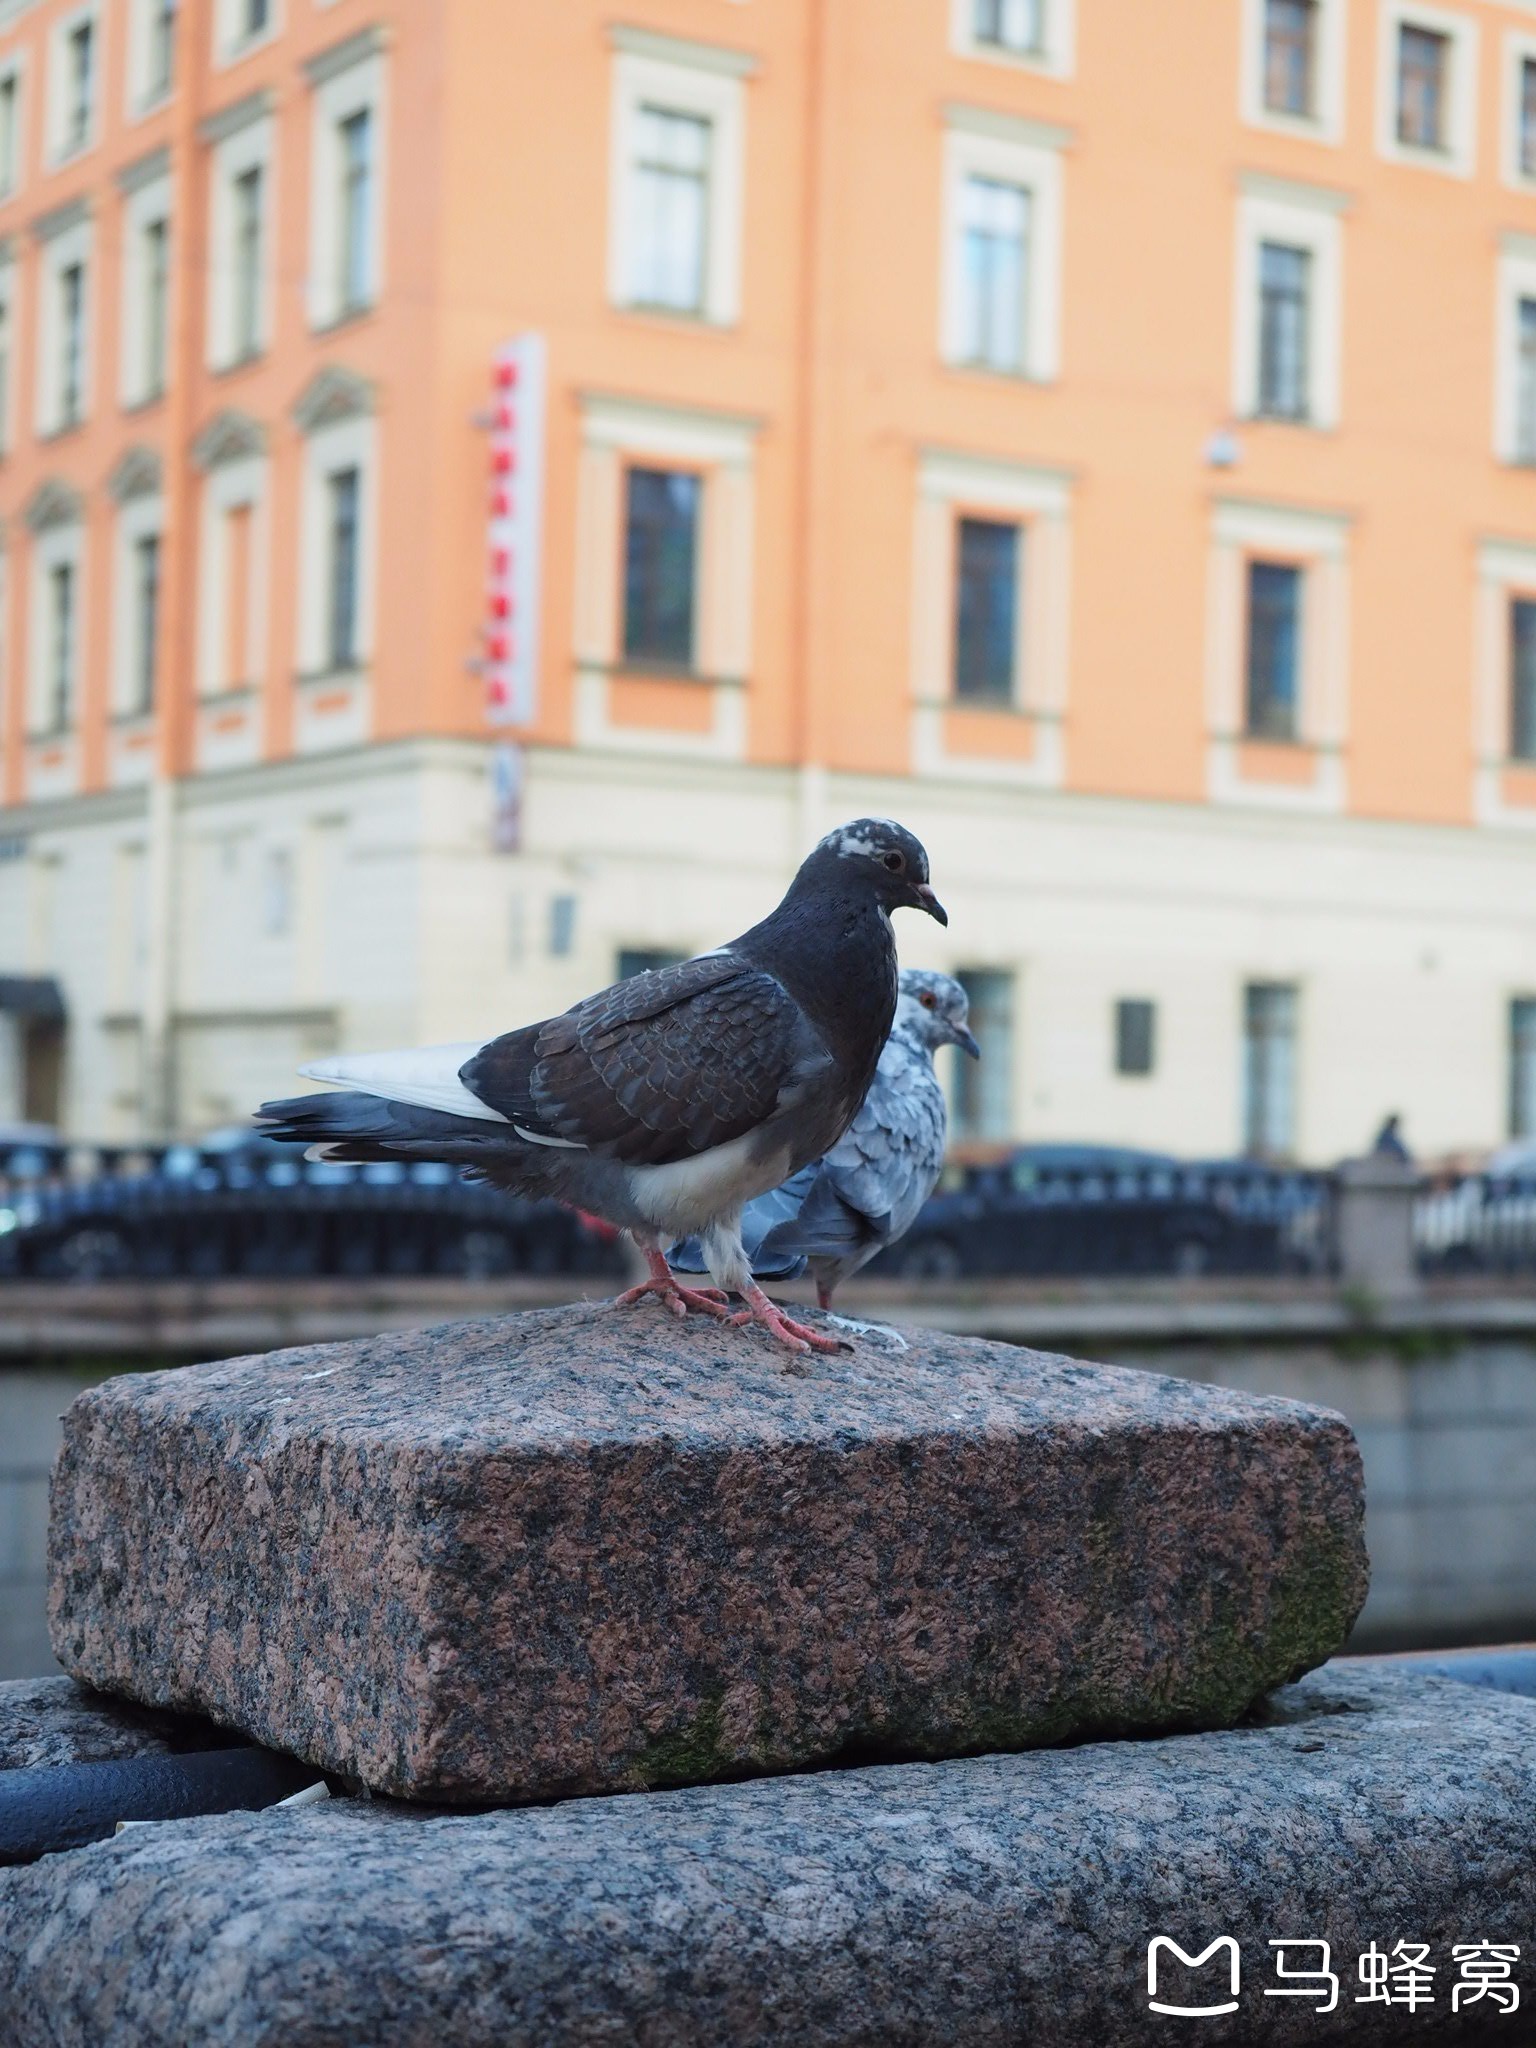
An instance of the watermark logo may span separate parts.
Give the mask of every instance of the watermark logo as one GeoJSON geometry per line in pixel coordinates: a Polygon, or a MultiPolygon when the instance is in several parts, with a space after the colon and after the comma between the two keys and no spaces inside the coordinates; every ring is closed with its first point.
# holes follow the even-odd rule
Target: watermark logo
{"type": "Polygon", "coordinates": [[[1238,1996],[1240,1985],[1240,1959],[1238,1942],[1230,1936],[1218,1937],[1197,1955],[1188,1954],[1169,1937],[1159,1935],[1149,1942],[1147,1956],[1147,1983],[1150,2010],[1169,2016],[1185,2018],[1205,2017],[1234,2012],[1238,2009],[1238,1996]],[[1159,2001],[1155,1994],[1158,1989],[1158,1952],[1161,1948],[1189,1969],[1200,1969],[1222,1950],[1228,1951],[1231,1994],[1226,2002],[1196,2006],[1182,2006],[1159,2001]]]}

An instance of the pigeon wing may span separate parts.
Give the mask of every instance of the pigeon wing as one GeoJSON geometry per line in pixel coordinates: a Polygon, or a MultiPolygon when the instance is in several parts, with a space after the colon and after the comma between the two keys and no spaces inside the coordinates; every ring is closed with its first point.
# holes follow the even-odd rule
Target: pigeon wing
{"type": "Polygon", "coordinates": [[[459,1071],[474,1094],[536,1140],[578,1146],[633,1164],[663,1164],[696,1155],[747,1133],[790,1104],[831,1062],[831,1055],[791,996],[775,978],[726,952],[644,972],[553,1018],[488,1043],[459,1071]]]}

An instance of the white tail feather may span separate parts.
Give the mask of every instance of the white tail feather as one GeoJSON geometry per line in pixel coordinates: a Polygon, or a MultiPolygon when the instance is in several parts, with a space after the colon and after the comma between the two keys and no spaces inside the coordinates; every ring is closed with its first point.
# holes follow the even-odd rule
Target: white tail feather
{"type": "Polygon", "coordinates": [[[510,1120],[472,1093],[459,1077],[459,1069],[480,1050],[482,1042],[465,1042],[379,1053],[327,1058],[304,1065],[298,1071],[309,1079],[352,1087],[386,1100],[504,1124],[510,1120]]]}

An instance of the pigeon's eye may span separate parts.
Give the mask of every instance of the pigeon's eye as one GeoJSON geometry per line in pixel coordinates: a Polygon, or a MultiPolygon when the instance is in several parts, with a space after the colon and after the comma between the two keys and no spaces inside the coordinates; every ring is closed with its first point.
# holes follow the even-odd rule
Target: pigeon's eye
{"type": "Polygon", "coordinates": [[[904,855],[898,851],[893,850],[886,853],[883,858],[883,863],[886,869],[893,873],[898,873],[905,867],[904,855]]]}
{"type": "Polygon", "coordinates": [[[925,991],[920,994],[919,999],[921,1005],[927,1009],[932,1010],[936,1008],[936,996],[930,991],[925,991]]]}

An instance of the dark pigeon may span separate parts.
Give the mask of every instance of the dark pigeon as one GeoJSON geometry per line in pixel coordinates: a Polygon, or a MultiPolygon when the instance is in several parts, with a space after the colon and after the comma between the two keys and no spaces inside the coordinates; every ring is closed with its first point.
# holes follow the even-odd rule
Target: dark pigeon
{"type": "Polygon", "coordinates": [[[896,1009],[897,975],[891,912],[906,905],[948,922],[930,885],[927,854],[912,834],[890,820],[861,819],[830,832],[807,857],[777,910],[741,937],[696,959],[642,973],[550,1018],[485,1042],[319,1061],[302,1071],[347,1090],[264,1104],[258,1114],[270,1134],[342,1160],[436,1158],[521,1195],[555,1197],[632,1233],[652,1275],[622,1301],[654,1293],[679,1315],[691,1308],[737,1322],[756,1321],[796,1350],[837,1344],[776,1310],[755,1282],[738,1230],[742,1207],[827,1151],[852,1121],[872,1079],[896,1009]],[[716,1289],[686,1288],[670,1274],[660,1246],[688,1234],[698,1236],[716,1289]],[[740,1294],[748,1307],[733,1316],[724,1296],[740,1294]]]}
{"type": "MultiPolygon", "coordinates": [[[[822,1308],[828,1308],[836,1287],[909,1229],[940,1177],[946,1150],[946,1106],[932,1060],[936,1049],[950,1043],[979,1058],[980,1049],[968,1026],[968,999],[961,984],[940,972],[901,970],[896,1017],[870,1089],[851,1125],[822,1158],[803,1168],[778,1187],[746,1204],[741,1221],[743,1242],[757,1279],[784,1279],[811,1269],[822,1308]]],[[[668,1252],[670,1266],[686,1273],[706,1270],[699,1240],[689,1238],[668,1252]]]]}

